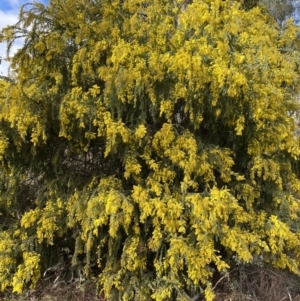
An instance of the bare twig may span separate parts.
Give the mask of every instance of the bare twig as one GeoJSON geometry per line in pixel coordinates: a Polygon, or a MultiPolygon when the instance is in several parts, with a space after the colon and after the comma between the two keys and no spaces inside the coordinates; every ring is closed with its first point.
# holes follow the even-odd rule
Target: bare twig
{"type": "Polygon", "coordinates": [[[288,288],[287,287],[287,291],[289,298],[290,301],[293,301],[290,293],[288,288]]]}
{"type": "Polygon", "coordinates": [[[230,272],[226,272],[226,274],[219,279],[216,283],[212,289],[213,290],[215,290],[218,284],[225,278],[229,276],[229,274],[230,274],[236,270],[238,269],[236,267],[234,270],[233,268],[230,272]]]}

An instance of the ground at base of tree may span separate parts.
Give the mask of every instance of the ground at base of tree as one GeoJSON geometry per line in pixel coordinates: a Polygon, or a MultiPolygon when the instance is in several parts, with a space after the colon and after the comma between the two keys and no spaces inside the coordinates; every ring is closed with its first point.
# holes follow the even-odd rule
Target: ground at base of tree
{"type": "Polygon", "coordinates": [[[88,281],[83,283],[68,283],[64,282],[54,283],[50,279],[44,280],[44,279],[39,282],[35,290],[28,291],[21,295],[13,294],[7,290],[5,293],[0,294],[0,300],[3,301],[67,301],[107,301],[103,298],[97,296],[97,292],[96,285],[92,281],[88,281]]]}
{"type": "MultiPolygon", "coordinates": [[[[247,266],[233,268],[227,275],[220,276],[216,279],[214,288],[215,288],[216,297],[215,301],[300,301],[300,278],[297,276],[287,271],[278,270],[270,267],[247,266]]],[[[25,293],[21,295],[17,295],[13,294],[8,291],[0,294],[0,300],[7,301],[59,301],[63,300],[70,301],[109,301],[104,298],[97,295],[97,291],[95,283],[89,281],[82,283],[64,283],[66,282],[53,283],[53,279],[42,279],[39,283],[36,289],[25,293]]],[[[203,300],[200,297],[197,301],[203,300]]]]}
{"type": "Polygon", "coordinates": [[[229,277],[225,277],[215,286],[217,296],[215,301],[300,301],[300,277],[289,272],[268,267],[248,266],[234,269],[229,273],[229,277]]]}

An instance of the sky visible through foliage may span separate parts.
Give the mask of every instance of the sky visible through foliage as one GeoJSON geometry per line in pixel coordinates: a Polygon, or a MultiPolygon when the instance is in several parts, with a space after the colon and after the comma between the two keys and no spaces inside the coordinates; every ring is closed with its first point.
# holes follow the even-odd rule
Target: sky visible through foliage
{"type": "MultiPolygon", "coordinates": [[[[18,14],[21,6],[25,4],[31,2],[27,0],[0,0],[0,30],[7,25],[11,25],[17,22],[18,18],[18,14]]],[[[0,75],[7,75],[9,66],[7,62],[3,59],[0,67],[0,75]]],[[[3,58],[6,56],[6,47],[5,43],[0,43],[0,56],[3,58]]],[[[22,40],[21,39],[16,42],[16,43],[13,48],[13,52],[14,51],[19,48],[22,44],[22,40]]],[[[45,4],[47,4],[49,0],[39,0],[38,2],[45,4]]]]}

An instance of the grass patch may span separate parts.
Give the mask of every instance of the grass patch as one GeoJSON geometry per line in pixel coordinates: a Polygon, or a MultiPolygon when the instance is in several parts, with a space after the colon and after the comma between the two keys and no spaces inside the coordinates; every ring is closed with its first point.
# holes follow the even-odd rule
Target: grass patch
{"type": "MultiPolygon", "coordinates": [[[[214,290],[216,294],[216,301],[300,301],[300,278],[288,271],[278,270],[271,267],[260,267],[253,264],[248,266],[240,266],[233,269],[226,275],[219,276],[215,281],[214,290]]],[[[17,295],[12,293],[8,290],[0,294],[0,301],[93,301],[108,301],[103,297],[98,295],[97,287],[94,282],[90,280],[82,283],[77,282],[73,283],[69,283],[62,281],[54,284],[53,279],[47,279],[42,279],[34,290],[30,290],[21,295],[17,295]]],[[[197,301],[204,301],[198,297],[197,301]]]]}
{"type": "Polygon", "coordinates": [[[288,271],[275,269],[271,267],[265,267],[254,266],[241,266],[232,270],[227,276],[220,277],[215,287],[215,291],[217,295],[216,301],[300,301],[300,278],[288,271]]]}
{"type": "Polygon", "coordinates": [[[95,283],[91,281],[86,281],[80,284],[78,283],[72,283],[60,282],[57,286],[49,281],[41,280],[37,286],[34,290],[30,290],[26,292],[21,295],[14,294],[7,290],[0,295],[0,300],[3,301],[105,301],[105,299],[97,294],[97,289],[95,283]]]}

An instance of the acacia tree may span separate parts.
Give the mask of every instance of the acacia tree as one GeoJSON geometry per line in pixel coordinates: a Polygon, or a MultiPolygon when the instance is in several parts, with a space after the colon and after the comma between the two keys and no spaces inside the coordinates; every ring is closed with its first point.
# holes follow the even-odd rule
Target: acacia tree
{"type": "Polygon", "coordinates": [[[259,3],[263,5],[269,14],[275,19],[278,24],[283,25],[285,21],[292,17],[296,19],[298,19],[300,5],[299,0],[272,0],[274,1],[268,0],[260,0],[259,3]]]}
{"type": "Polygon", "coordinates": [[[264,10],[257,6],[246,10],[239,1],[201,1],[133,0],[129,1],[75,0],[52,0],[48,7],[38,3],[21,8],[18,24],[2,29],[1,41],[8,41],[8,50],[18,37],[25,37],[25,45],[10,58],[13,80],[0,79],[0,157],[1,161],[0,186],[0,290],[12,287],[14,292],[20,292],[28,286],[33,287],[44,272],[53,270],[63,249],[72,257],[69,268],[75,278],[83,273],[97,282],[106,296],[112,300],[187,300],[204,292],[206,300],[213,300],[212,279],[214,273],[226,271],[233,265],[261,261],[298,273],[300,251],[299,222],[299,143],[295,135],[299,88],[297,30],[290,20],[280,29],[264,10]]]}

